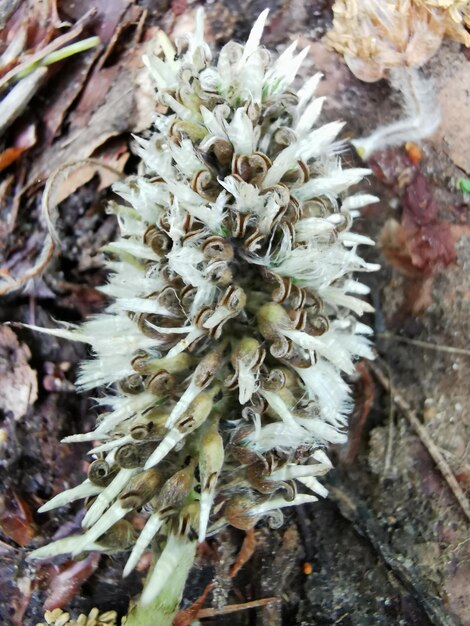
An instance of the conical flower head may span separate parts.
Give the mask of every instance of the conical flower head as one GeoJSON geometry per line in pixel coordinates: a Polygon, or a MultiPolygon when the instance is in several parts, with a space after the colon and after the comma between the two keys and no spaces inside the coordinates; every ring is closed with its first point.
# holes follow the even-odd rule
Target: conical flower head
{"type": "Polygon", "coordinates": [[[121,237],[106,246],[110,278],[103,290],[112,300],[105,312],[76,329],[52,331],[58,335],[90,343],[96,357],[83,364],[78,383],[84,389],[113,384],[115,391],[99,401],[105,408],[94,431],[67,440],[98,441],[87,481],[45,505],[44,511],[79,497],[95,497],[84,519],[85,534],[42,547],[33,557],[96,549],[107,552],[133,547],[126,575],[155,536],[168,536],[146,600],[160,592],[158,576],[167,577],[186,541],[199,540],[226,524],[248,529],[267,513],[279,522],[282,507],[315,500],[309,491],[325,496],[325,489],[316,478],[331,467],[324,450],[329,443],[344,443],[346,418],[350,408],[349,391],[342,374],[352,374],[354,357],[371,357],[367,327],[355,319],[372,308],[357,295],[367,294],[367,287],[351,278],[352,273],[377,269],[359,257],[357,247],[372,241],[349,230],[361,207],[376,199],[367,195],[348,195],[348,188],[360,181],[368,169],[342,169],[336,139],[342,123],[317,124],[324,99],[314,96],[321,75],[312,76],[297,92],[291,86],[308,50],[297,52],[295,42],[275,60],[259,44],[267,12],[261,13],[245,45],[229,42],[213,64],[210,50],[203,40],[202,14],[198,12],[196,33],[173,44],[160,35],[160,54],[144,59],[156,83],[161,112],[146,139],[137,139],[137,151],[142,160],[140,174],[114,186],[123,201],[110,204],[119,221],[121,237]],[[125,518],[129,512],[144,507],[150,516],[138,539],[125,518]]]}

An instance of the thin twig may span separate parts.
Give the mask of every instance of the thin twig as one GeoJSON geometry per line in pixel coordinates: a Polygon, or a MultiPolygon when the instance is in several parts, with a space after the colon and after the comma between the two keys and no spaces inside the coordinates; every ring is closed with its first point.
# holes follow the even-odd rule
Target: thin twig
{"type": "Polygon", "coordinates": [[[395,426],[394,415],[394,405],[393,398],[394,394],[392,380],[391,371],[388,364],[384,363],[388,373],[389,389],[389,406],[388,429],[388,434],[385,455],[383,473],[383,478],[387,478],[389,474],[392,461],[395,426]]]}
{"type": "Polygon", "coordinates": [[[380,339],[391,340],[427,349],[454,354],[458,354],[468,356],[470,356],[470,349],[460,348],[445,345],[441,345],[419,340],[412,339],[387,332],[379,333],[375,336],[380,339]]]}
{"type": "Polygon", "coordinates": [[[197,616],[200,612],[208,594],[215,588],[216,584],[212,582],[205,586],[205,588],[203,592],[199,598],[191,605],[187,608],[179,612],[173,620],[172,626],[189,626],[195,620],[197,616]]]}
{"type": "Polygon", "coordinates": [[[386,375],[375,365],[371,363],[370,366],[376,377],[385,390],[391,394],[393,402],[409,421],[412,426],[443,476],[458,502],[467,519],[470,520],[470,504],[465,494],[460,486],[447,462],[434,442],[425,426],[419,420],[415,413],[407,402],[397,393],[392,393],[390,382],[386,375]]]}
{"type": "Polygon", "coordinates": [[[201,619],[218,615],[223,615],[249,609],[261,607],[275,602],[279,602],[281,598],[275,597],[269,597],[240,604],[228,605],[221,608],[209,608],[203,609],[198,613],[197,618],[201,619]]]}
{"type": "Polygon", "coordinates": [[[228,575],[230,578],[234,578],[238,573],[241,568],[247,563],[254,553],[256,542],[255,534],[254,529],[249,529],[246,533],[243,542],[242,546],[235,562],[230,569],[228,575]]]}

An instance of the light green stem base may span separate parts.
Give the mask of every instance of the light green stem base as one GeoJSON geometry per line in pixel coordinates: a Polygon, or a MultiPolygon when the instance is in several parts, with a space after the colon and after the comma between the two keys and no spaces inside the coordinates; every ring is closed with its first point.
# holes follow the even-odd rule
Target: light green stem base
{"type": "Polygon", "coordinates": [[[150,605],[143,606],[139,603],[131,609],[124,623],[127,626],[171,626],[178,609],[183,594],[186,581],[192,566],[194,562],[197,542],[189,542],[182,553],[177,567],[161,592],[150,605]]]}

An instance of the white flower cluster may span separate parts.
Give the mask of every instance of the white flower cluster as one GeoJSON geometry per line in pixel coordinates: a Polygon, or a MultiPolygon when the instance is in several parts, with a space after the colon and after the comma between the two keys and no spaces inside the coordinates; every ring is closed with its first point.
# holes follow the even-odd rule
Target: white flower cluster
{"type": "Polygon", "coordinates": [[[374,242],[350,229],[362,206],[377,200],[371,195],[348,195],[348,188],[370,172],[365,169],[342,169],[335,139],[343,124],[317,125],[324,98],[314,97],[321,75],[312,76],[297,92],[291,86],[307,52],[292,44],[276,60],[259,44],[267,13],[262,12],[244,46],[230,41],[221,51],[215,64],[211,64],[211,51],[204,41],[202,14],[198,13],[196,32],[172,45],[163,35],[159,40],[162,55],[144,59],[157,85],[159,102],[168,112],[157,115],[150,139],[137,139],[142,172],[113,188],[123,201],[108,205],[119,221],[121,238],[107,245],[109,281],[102,289],[112,300],[105,312],[77,326],[45,332],[91,345],[95,357],[83,364],[77,384],[85,390],[104,385],[107,393],[97,401],[104,408],[94,432],[68,437],[66,441],[94,441],[88,477],[82,484],[55,497],[41,509],[46,511],[81,498],[90,499],[81,535],[61,539],[35,551],[31,558],[45,558],[64,553],[132,551],[123,574],[130,573],[149,544],[161,553],[143,591],[142,604],[151,602],[199,542],[228,523],[246,530],[268,513],[274,523],[282,521],[281,508],[316,500],[327,493],[317,478],[332,467],[324,449],[331,443],[343,443],[351,396],[342,374],[352,374],[355,357],[372,357],[368,336],[372,331],[354,317],[373,310],[361,297],[369,288],[352,278],[352,272],[377,270],[358,255],[357,246],[374,242]],[[125,517],[134,510],[144,510],[149,518],[139,535],[125,517]]]}

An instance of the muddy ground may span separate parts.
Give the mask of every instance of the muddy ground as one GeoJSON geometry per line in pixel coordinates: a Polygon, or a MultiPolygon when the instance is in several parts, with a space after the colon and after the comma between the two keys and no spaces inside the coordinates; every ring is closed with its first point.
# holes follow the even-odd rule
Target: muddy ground
{"type": "MultiPolygon", "coordinates": [[[[376,315],[368,320],[376,329],[376,363],[359,363],[354,384],[356,403],[348,446],[334,450],[335,470],[325,479],[332,495],[326,500],[288,512],[283,529],[257,528],[254,555],[232,580],[226,575],[242,544],[244,534],[232,531],[208,544],[186,590],[184,604],[189,605],[214,578],[216,584],[203,606],[215,610],[200,623],[215,626],[320,626],[470,625],[470,547],[465,495],[469,488],[469,364],[470,231],[468,206],[456,180],[470,175],[470,57],[458,43],[446,42],[424,69],[434,80],[444,119],[439,132],[417,149],[405,146],[375,154],[369,163],[374,173],[360,188],[382,199],[364,210],[357,227],[381,243],[367,254],[383,268],[369,279],[376,315]],[[244,603],[275,596],[279,600],[261,608],[241,609],[244,603]],[[240,610],[224,614],[224,606],[238,604],[240,610]]],[[[36,566],[24,561],[28,551],[79,526],[80,503],[40,516],[35,510],[51,496],[83,479],[86,470],[84,446],[59,444],[61,437],[92,428],[95,412],[92,398],[77,394],[73,384],[78,361],[86,356],[86,348],[47,336],[1,326],[0,331],[0,482],[0,624],[32,626],[43,619],[44,609],[62,605],[74,615],[96,607],[125,614],[130,597],[139,591],[142,571],[122,581],[123,557],[89,556],[77,565],[65,558],[36,566]]],[[[158,26],[179,33],[193,22],[195,4],[184,1],[57,2],[58,18],[74,24],[94,5],[98,12],[85,20],[83,35],[100,34],[104,47],[63,62],[51,72],[28,106],[0,140],[0,235],[1,275],[7,281],[19,280],[34,266],[46,234],[39,208],[44,181],[56,167],[72,158],[100,157],[127,174],[135,171],[136,161],[130,150],[130,132],[142,132],[151,121],[152,97],[139,57],[158,26]],[[12,145],[22,150],[6,167],[5,152],[12,145]]],[[[2,298],[0,320],[50,325],[53,318],[76,323],[103,308],[103,296],[94,288],[105,281],[99,248],[115,236],[116,224],[103,210],[110,193],[104,174],[90,169],[81,186],[71,182],[59,211],[60,250],[44,272],[2,298]]],[[[304,72],[324,71],[320,92],[328,97],[323,120],[345,119],[344,138],[361,136],[400,115],[399,100],[385,81],[365,85],[353,76],[338,55],[326,49],[322,38],[332,22],[329,2],[221,2],[206,3],[209,37],[216,47],[231,38],[244,40],[261,8],[272,6],[264,44],[280,51],[295,38],[311,46],[304,72]]],[[[51,2],[6,2],[0,9],[3,37],[21,21],[29,24],[28,36],[36,43],[51,35],[51,2]]],[[[343,158],[359,166],[359,158],[348,148],[343,158]]]]}

